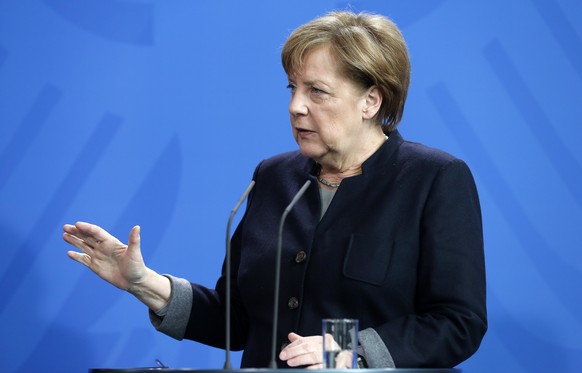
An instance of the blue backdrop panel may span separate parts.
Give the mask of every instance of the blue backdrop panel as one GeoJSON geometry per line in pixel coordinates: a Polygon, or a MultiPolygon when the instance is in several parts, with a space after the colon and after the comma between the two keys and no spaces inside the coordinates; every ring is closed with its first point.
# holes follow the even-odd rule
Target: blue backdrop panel
{"type": "MultiPolygon", "coordinates": [[[[474,172],[482,199],[486,248],[490,329],[479,351],[460,367],[467,372],[578,372],[582,366],[582,184],[582,3],[576,0],[465,1],[461,0],[356,1],[278,1],[0,0],[0,317],[4,325],[0,334],[0,359],[3,372],[61,371],[80,372],[92,367],[152,366],[156,358],[173,367],[221,368],[224,352],[189,341],[178,342],[154,331],[140,302],[106,284],[66,257],[67,245],[61,240],[61,225],[81,220],[98,223],[125,241],[132,225],[141,224],[144,257],[151,268],[212,286],[218,277],[224,254],[224,232],[227,216],[261,159],[296,148],[289,126],[287,81],[279,60],[280,47],[293,28],[330,10],[347,8],[381,13],[393,18],[403,31],[409,45],[413,67],[412,86],[401,130],[404,136],[450,152],[466,160],[474,172]]],[[[241,354],[234,354],[236,367],[241,354]]]]}

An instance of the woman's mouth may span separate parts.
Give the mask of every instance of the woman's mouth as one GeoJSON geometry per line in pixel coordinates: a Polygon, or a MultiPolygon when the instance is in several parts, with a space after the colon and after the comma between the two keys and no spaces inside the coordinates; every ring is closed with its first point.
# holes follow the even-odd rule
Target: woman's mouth
{"type": "Polygon", "coordinates": [[[315,134],[315,132],[310,130],[299,128],[297,130],[298,137],[303,138],[305,138],[310,136],[313,134],[315,134]]]}

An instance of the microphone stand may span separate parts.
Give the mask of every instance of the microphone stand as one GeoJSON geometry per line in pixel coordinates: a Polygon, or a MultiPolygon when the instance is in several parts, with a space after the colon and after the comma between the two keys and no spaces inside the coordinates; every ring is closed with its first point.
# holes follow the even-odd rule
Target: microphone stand
{"type": "Polygon", "coordinates": [[[226,319],[225,323],[226,335],[225,357],[224,370],[231,370],[230,354],[231,348],[230,344],[231,330],[231,241],[230,232],[233,219],[236,213],[241,205],[255,185],[255,181],[253,179],[244,192],[231,212],[228,220],[226,232],[226,319]]]}
{"type": "Polygon", "coordinates": [[[273,320],[271,362],[270,360],[269,368],[273,369],[277,369],[276,355],[278,316],[279,290],[280,282],[280,272],[282,248],[283,227],[287,216],[298,200],[300,199],[311,183],[311,181],[307,180],[300,190],[299,190],[290,203],[283,212],[279,226],[277,251],[276,255],[274,303],[273,320]]]}

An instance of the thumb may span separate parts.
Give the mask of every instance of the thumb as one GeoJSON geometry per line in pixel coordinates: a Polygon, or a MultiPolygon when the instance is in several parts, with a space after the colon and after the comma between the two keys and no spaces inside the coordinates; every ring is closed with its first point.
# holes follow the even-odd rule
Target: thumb
{"type": "Polygon", "coordinates": [[[128,245],[128,250],[133,253],[141,251],[140,250],[140,240],[141,242],[140,235],[141,229],[139,225],[135,225],[130,232],[129,236],[128,245]]]}

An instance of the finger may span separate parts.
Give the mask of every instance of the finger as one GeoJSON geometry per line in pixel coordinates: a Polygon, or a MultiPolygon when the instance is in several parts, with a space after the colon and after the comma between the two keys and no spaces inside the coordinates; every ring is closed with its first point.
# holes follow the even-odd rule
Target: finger
{"type": "Polygon", "coordinates": [[[287,349],[291,349],[296,347],[308,341],[308,338],[312,338],[310,337],[303,337],[296,333],[292,332],[288,334],[288,339],[291,343],[287,344],[283,350],[287,349]]]}
{"type": "Polygon", "coordinates": [[[74,235],[72,235],[68,233],[63,233],[63,239],[68,243],[76,247],[85,253],[89,255],[93,255],[93,248],[84,241],[78,237],[74,235]]]}
{"type": "MultiPolygon", "coordinates": [[[[332,335],[328,333],[326,333],[325,336],[325,340],[326,350],[331,350],[329,349],[337,350],[341,350],[340,346],[339,345],[334,339],[332,335]]],[[[323,337],[322,339],[322,344],[323,342],[323,337]]]]}
{"type": "Polygon", "coordinates": [[[293,332],[292,332],[288,334],[288,338],[290,342],[293,342],[303,337],[293,332]]]}
{"type": "MultiPolygon", "coordinates": [[[[314,346],[320,348],[323,344],[323,338],[320,336],[311,336],[307,337],[301,337],[295,341],[296,345],[299,346],[314,346]]],[[[292,342],[291,345],[293,344],[292,342]]]]}
{"type": "Polygon", "coordinates": [[[91,264],[91,258],[90,256],[86,254],[73,251],[68,251],[67,253],[68,257],[75,261],[76,261],[90,268],[91,264]]]}
{"type": "Polygon", "coordinates": [[[69,224],[65,224],[64,226],[63,224],[63,231],[68,232],[66,233],[74,234],[78,232],[77,228],[73,225],[69,224]]]}
{"type": "Polygon", "coordinates": [[[82,223],[78,222],[74,224],[76,225],[66,224],[63,227],[63,231],[68,234],[75,236],[82,240],[86,240],[88,241],[90,236],[88,233],[86,224],[89,224],[87,223],[82,223]],[[79,229],[78,225],[83,229],[79,229]]]}
{"type": "Polygon", "coordinates": [[[97,245],[104,241],[112,239],[119,241],[116,239],[101,227],[96,225],[84,222],[76,222],[75,226],[78,232],[77,236],[92,245],[97,245]]]}
{"type": "Polygon", "coordinates": [[[323,359],[322,352],[321,350],[317,351],[313,351],[306,353],[301,354],[295,357],[291,358],[286,361],[288,365],[292,367],[303,366],[309,366],[314,365],[321,364],[323,359]]]}
{"type": "Polygon", "coordinates": [[[322,337],[316,336],[303,337],[295,333],[289,333],[288,338],[290,342],[282,351],[295,354],[303,352],[310,352],[317,348],[321,349],[322,341],[322,337]]]}
{"type": "Polygon", "coordinates": [[[322,369],[324,368],[323,363],[319,363],[321,364],[317,364],[311,365],[307,367],[306,368],[306,369],[311,370],[317,370],[322,369]]]}
{"type": "Polygon", "coordinates": [[[291,356],[288,355],[289,351],[291,351],[301,343],[301,336],[295,333],[292,332],[288,334],[288,340],[292,343],[286,344],[286,346],[281,350],[280,357],[283,361],[284,360],[291,356]]]}
{"type": "Polygon", "coordinates": [[[63,227],[63,229],[64,233],[69,234],[74,236],[79,237],[81,236],[81,232],[77,229],[75,225],[67,224],[66,223],[63,227]]]}
{"type": "Polygon", "coordinates": [[[299,366],[310,366],[322,363],[323,358],[321,337],[317,336],[303,337],[295,333],[288,333],[288,339],[292,342],[282,350],[280,354],[280,359],[287,362],[288,365],[292,367],[299,366]]]}
{"type": "Polygon", "coordinates": [[[350,368],[353,366],[354,358],[353,353],[350,351],[341,351],[337,356],[335,360],[336,367],[341,368],[339,369],[346,368],[350,368]]]}

